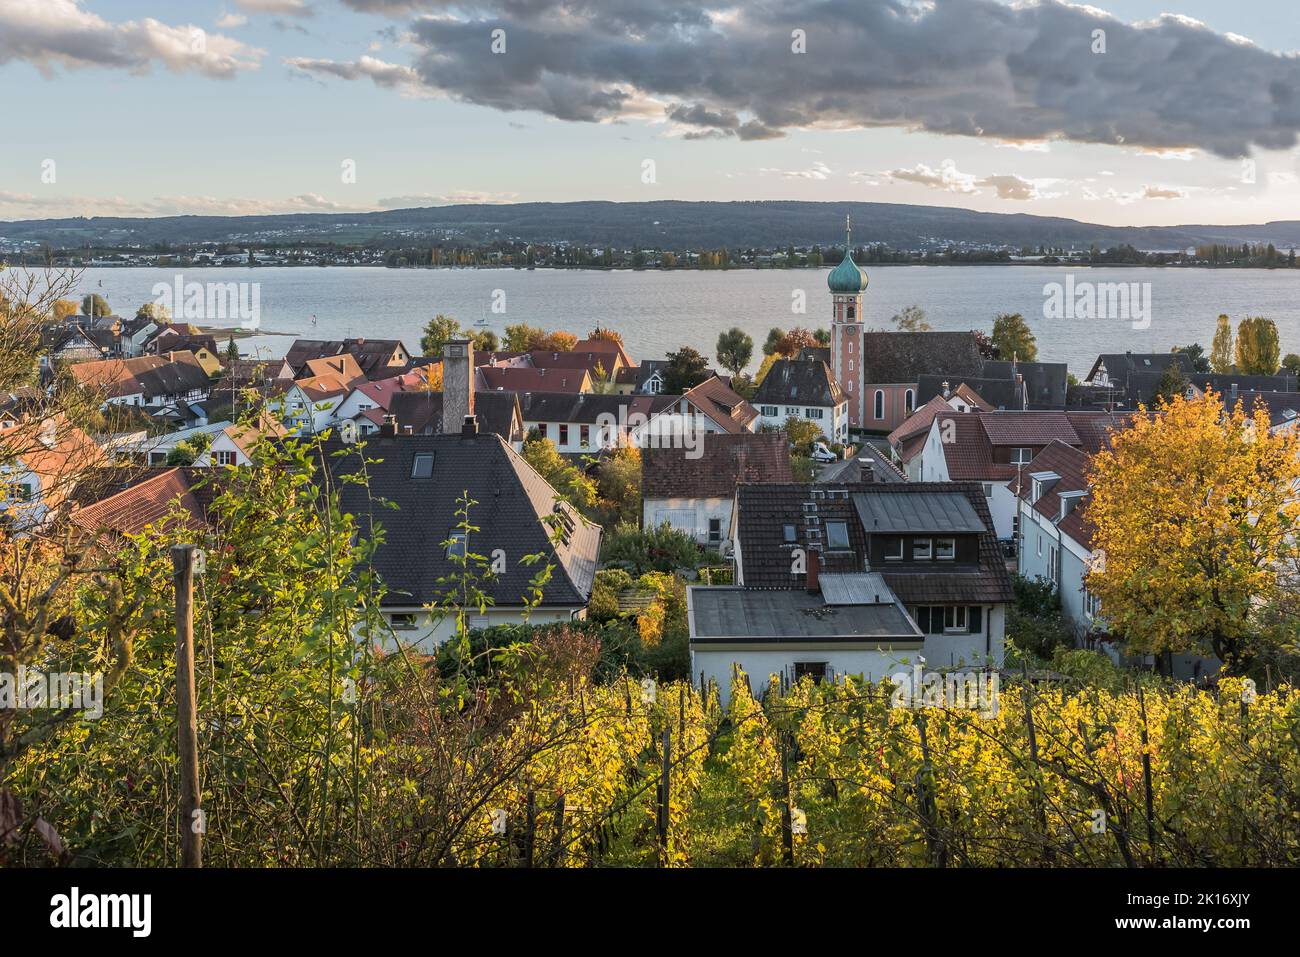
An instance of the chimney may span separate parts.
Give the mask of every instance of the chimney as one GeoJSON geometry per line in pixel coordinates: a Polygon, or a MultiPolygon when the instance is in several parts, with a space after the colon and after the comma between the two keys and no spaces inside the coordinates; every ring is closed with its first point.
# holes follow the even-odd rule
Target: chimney
{"type": "Polygon", "coordinates": [[[819,571],[820,555],[818,550],[809,547],[807,554],[806,590],[810,594],[816,594],[820,592],[819,579],[819,571]]]}
{"type": "Polygon", "coordinates": [[[443,349],[443,392],[442,433],[454,434],[461,430],[466,417],[474,415],[473,370],[473,345],[470,339],[453,339],[445,343],[443,349]]]}
{"type": "Polygon", "coordinates": [[[397,423],[396,416],[391,414],[384,414],[380,430],[381,437],[395,437],[397,433],[397,423]]]}
{"type": "Polygon", "coordinates": [[[476,415],[471,414],[464,417],[461,429],[461,433],[462,437],[471,437],[478,434],[478,425],[476,415]]]}
{"type": "Polygon", "coordinates": [[[942,384],[942,388],[943,394],[945,399],[949,398],[951,394],[950,385],[949,381],[945,380],[942,384]]]}

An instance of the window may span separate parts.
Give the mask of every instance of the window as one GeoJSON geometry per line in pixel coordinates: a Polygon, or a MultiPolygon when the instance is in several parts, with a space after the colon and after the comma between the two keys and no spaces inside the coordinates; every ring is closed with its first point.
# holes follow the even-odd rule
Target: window
{"type": "Polygon", "coordinates": [[[1016,465],[1028,465],[1032,458],[1032,448],[1021,447],[1012,449],[1011,458],[1011,464],[1016,465]]]}
{"type": "Polygon", "coordinates": [[[655,377],[648,380],[647,387],[647,391],[651,394],[659,394],[662,389],[662,383],[660,379],[655,377]]]}
{"type": "Polygon", "coordinates": [[[785,414],[788,416],[799,416],[799,407],[787,406],[785,408],[785,414]]]}
{"type": "Polygon", "coordinates": [[[1037,557],[1042,557],[1043,551],[1043,538],[1040,533],[1037,537],[1037,557]]]}
{"type": "Polygon", "coordinates": [[[760,407],[761,414],[766,417],[775,417],[779,415],[777,406],[768,405],[764,405],[760,407]]]}
{"type": "Polygon", "coordinates": [[[580,446],[583,448],[590,448],[590,426],[585,424],[579,426],[579,434],[580,446]]]}
{"type": "Polygon", "coordinates": [[[824,409],[816,407],[809,407],[805,409],[806,417],[811,420],[819,420],[824,418],[824,409]]]}
{"type": "Polygon", "coordinates": [[[433,469],[434,457],[433,453],[416,453],[413,457],[413,462],[411,476],[414,479],[426,479],[431,477],[433,469]]]}
{"type": "Polygon", "coordinates": [[[986,498],[992,498],[993,494],[993,483],[983,483],[983,493],[986,498]]]}
{"type": "Polygon", "coordinates": [[[792,524],[787,524],[783,526],[783,541],[786,543],[792,543],[796,542],[796,527],[792,524]]]}
{"type": "Polygon", "coordinates": [[[966,631],[968,627],[967,620],[967,608],[963,606],[945,606],[943,610],[943,630],[947,632],[966,631]]]}
{"type": "Polygon", "coordinates": [[[1057,557],[1058,551],[1056,545],[1049,545],[1049,559],[1048,576],[1049,580],[1055,582],[1057,578],[1057,557]]]}
{"type": "Polygon", "coordinates": [[[855,319],[855,305],[850,303],[847,307],[847,319],[855,319]]]}
{"type": "Polygon", "coordinates": [[[392,629],[396,631],[405,631],[414,630],[417,624],[416,615],[413,613],[392,613],[388,617],[392,629]]]}
{"type": "Polygon", "coordinates": [[[813,679],[814,683],[819,683],[825,678],[827,666],[827,662],[794,662],[794,676],[796,681],[805,676],[809,676],[813,679]]]}
{"type": "Polygon", "coordinates": [[[850,548],[847,522],[829,521],[826,523],[827,543],[829,548],[843,550],[850,548]]]}
{"type": "Polygon", "coordinates": [[[722,534],[721,531],[721,520],[718,518],[710,518],[708,521],[708,541],[715,544],[721,541],[722,534]]]}
{"type": "Polygon", "coordinates": [[[928,538],[918,538],[913,540],[912,553],[912,557],[914,561],[927,561],[931,559],[932,555],[932,540],[928,538]]]}
{"type": "Polygon", "coordinates": [[[944,561],[951,561],[955,559],[955,539],[951,538],[941,538],[936,540],[935,547],[935,556],[937,560],[944,561]]]}
{"type": "Polygon", "coordinates": [[[851,393],[853,390],[853,379],[849,379],[845,384],[847,388],[847,391],[851,393]]]}
{"type": "Polygon", "coordinates": [[[884,418],[884,395],[883,390],[876,390],[874,398],[874,417],[879,420],[884,418]]]}
{"type": "Polygon", "coordinates": [[[900,536],[891,536],[885,539],[884,558],[888,561],[901,561],[904,556],[904,539],[900,536]]]}
{"type": "Polygon", "coordinates": [[[905,412],[910,414],[913,410],[914,406],[914,391],[908,388],[905,392],[905,412]]]}
{"type": "Polygon", "coordinates": [[[569,440],[569,424],[560,424],[558,427],[558,443],[556,444],[563,446],[568,444],[569,440]]]}
{"type": "Polygon", "coordinates": [[[236,459],[236,454],[234,451],[220,450],[215,453],[215,464],[221,466],[233,466],[237,464],[236,459]]]}
{"type": "Polygon", "coordinates": [[[854,370],[854,360],[849,358],[848,363],[848,370],[853,373],[854,370]]]}
{"type": "Polygon", "coordinates": [[[464,557],[467,553],[467,535],[465,531],[453,529],[449,533],[447,541],[447,558],[460,557],[464,557]]]}
{"type": "Polygon", "coordinates": [[[1038,479],[1032,479],[1032,486],[1031,493],[1032,495],[1031,502],[1036,502],[1042,495],[1042,482],[1038,479]]]}
{"type": "Polygon", "coordinates": [[[1096,596],[1086,588],[1083,591],[1083,604],[1084,610],[1089,618],[1094,618],[1098,617],[1100,610],[1100,603],[1096,596]]]}

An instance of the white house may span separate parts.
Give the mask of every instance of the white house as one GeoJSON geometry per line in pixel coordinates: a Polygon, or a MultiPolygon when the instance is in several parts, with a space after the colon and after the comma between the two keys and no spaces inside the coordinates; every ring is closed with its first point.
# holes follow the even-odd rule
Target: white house
{"type": "Polygon", "coordinates": [[[772,364],[750,401],[759,409],[761,427],[781,428],[790,417],[810,420],[820,427],[827,442],[844,444],[848,441],[849,419],[848,400],[825,363],[818,359],[781,359],[772,364]]]}

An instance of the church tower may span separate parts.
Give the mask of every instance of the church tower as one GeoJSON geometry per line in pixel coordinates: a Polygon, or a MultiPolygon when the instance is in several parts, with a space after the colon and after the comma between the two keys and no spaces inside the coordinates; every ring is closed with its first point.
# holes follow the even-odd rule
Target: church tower
{"type": "Polygon", "coordinates": [[[865,405],[862,351],[864,342],[862,305],[863,293],[869,284],[866,272],[853,261],[851,253],[851,223],[846,214],[846,243],[844,260],[829,273],[827,281],[832,297],[831,352],[831,371],[848,399],[850,428],[861,428],[865,422],[865,405]]]}

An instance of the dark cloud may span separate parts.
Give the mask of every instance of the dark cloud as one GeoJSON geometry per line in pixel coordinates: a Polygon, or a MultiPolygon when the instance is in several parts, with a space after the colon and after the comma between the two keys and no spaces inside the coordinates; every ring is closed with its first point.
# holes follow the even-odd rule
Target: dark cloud
{"type": "Polygon", "coordinates": [[[1010,6],[990,0],[827,0],[753,0],[731,8],[683,0],[345,0],[352,8],[393,15],[424,14],[408,27],[417,51],[412,66],[429,91],[502,110],[531,110],[566,120],[597,121],[647,114],[648,103],[685,128],[687,137],[773,138],[792,128],[895,126],[940,133],[1023,141],[1054,138],[1165,149],[1196,147],[1224,156],[1243,156],[1251,147],[1288,148],[1295,144],[1300,123],[1300,60],[1274,54],[1185,18],[1169,16],[1132,26],[1091,8],[1054,2],[1010,6]],[[506,30],[507,51],[491,53],[491,30],[506,30]],[[1093,53],[1093,30],[1105,30],[1106,53],[1093,53]],[[794,31],[803,31],[806,53],[792,53],[794,31]]]}

